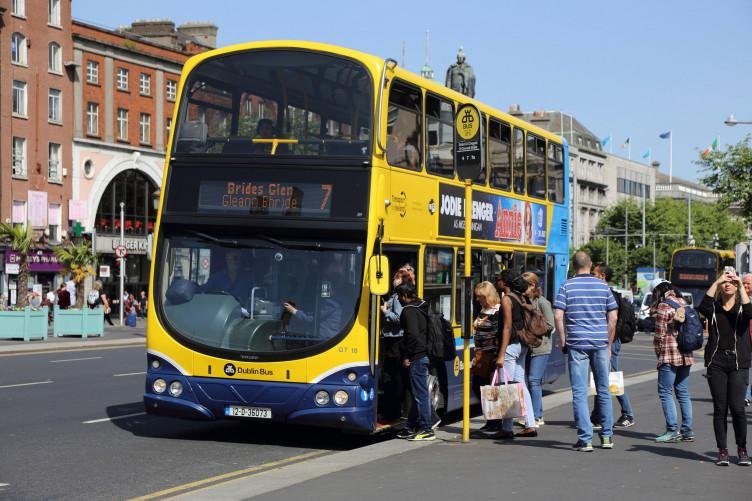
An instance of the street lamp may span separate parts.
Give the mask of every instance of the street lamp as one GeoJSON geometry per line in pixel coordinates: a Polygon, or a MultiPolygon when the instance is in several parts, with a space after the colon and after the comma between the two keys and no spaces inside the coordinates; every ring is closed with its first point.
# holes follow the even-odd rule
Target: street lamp
{"type": "Polygon", "coordinates": [[[730,126],[734,126],[738,124],[752,125],[752,121],[741,121],[737,120],[735,116],[732,114],[728,116],[724,122],[725,125],[730,126]]]}
{"type": "MultiPolygon", "coordinates": [[[[120,257],[119,260],[120,267],[119,296],[120,313],[119,318],[121,327],[123,326],[124,314],[124,303],[123,299],[124,289],[125,259],[125,257],[120,257]]],[[[120,201],[119,205],[120,209],[120,248],[124,248],[124,227],[125,223],[124,219],[124,209],[125,203],[120,201]]]]}

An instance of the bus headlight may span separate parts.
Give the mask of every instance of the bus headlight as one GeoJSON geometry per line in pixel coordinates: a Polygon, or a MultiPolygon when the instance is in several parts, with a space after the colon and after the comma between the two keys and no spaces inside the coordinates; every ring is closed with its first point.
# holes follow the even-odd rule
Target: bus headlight
{"type": "Polygon", "coordinates": [[[161,362],[159,359],[155,358],[151,360],[151,367],[154,369],[159,369],[161,366],[161,362]]]}
{"type": "Polygon", "coordinates": [[[341,406],[345,405],[347,402],[349,398],[349,396],[347,392],[343,390],[338,390],[334,395],[334,401],[336,405],[341,406]]]}
{"type": "Polygon", "coordinates": [[[357,373],[355,372],[348,372],[346,376],[348,381],[352,382],[356,381],[357,377],[357,373]]]}
{"type": "Polygon", "coordinates": [[[319,390],[315,395],[315,401],[316,405],[320,406],[324,406],[328,404],[330,399],[329,393],[324,390],[319,390]]]}
{"type": "Polygon", "coordinates": [[[183,386],[181,382],[179,381],[172,381],[169,387],[169,391],[170,395],[174,397],[178,397],[182,394],[183,390],[183,386]]]}
{"type": "Polygon", "coordinates": [[[160,394],[164,393],[167,388],[167,384],[165,380],[160,378],[158,378],[153,382],[153,386],[152,386],[155,393],[160,394]]]}

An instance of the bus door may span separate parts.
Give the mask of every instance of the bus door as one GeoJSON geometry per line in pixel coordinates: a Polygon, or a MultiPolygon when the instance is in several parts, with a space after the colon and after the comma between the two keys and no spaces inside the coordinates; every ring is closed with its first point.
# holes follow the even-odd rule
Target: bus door
{"type": "MultiPolygon", "coordinates": [[[[400,331],[399,320],[391,309],[392,290],[388,295],[382,296],[380,300],[380,306],[386,304],[388,309],[386,313],[382,309],[380,315],[377,358],[377,410],[384,423],[395,421],[408,412],[410,403],[407,390],[409,386],[407,371],[403,368],[399,349],[401,340],[397,335],[400,331]]],[[[418,262],[419,248],[407,246],[390,246],[384,245],[381,252],[388,257],[390,270],[393,276],[401,267],[409,265],[413,270],[416,280],[418,279],[418,262]]]]}

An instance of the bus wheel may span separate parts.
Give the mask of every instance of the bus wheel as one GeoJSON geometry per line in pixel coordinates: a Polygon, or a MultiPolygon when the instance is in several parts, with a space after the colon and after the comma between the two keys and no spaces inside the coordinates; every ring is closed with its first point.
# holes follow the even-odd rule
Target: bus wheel
{"type": "Polygon", "coordinates": [[[432,372],[429,376],[429,380],[428,385],[430,402],[434,412],[440,415],[444,411],[445,405],[445,400],[442,392],[439,378],[432,372]]]}

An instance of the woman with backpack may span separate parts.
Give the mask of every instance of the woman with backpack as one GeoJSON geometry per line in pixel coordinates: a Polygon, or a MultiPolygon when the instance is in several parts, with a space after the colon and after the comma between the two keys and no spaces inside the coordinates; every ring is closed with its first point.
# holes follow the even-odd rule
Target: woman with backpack
{"type": "MultiPolygon", "coordinates": [[[[528,347],[522,344],[517,331],[524,326],[523,313],[523,307],[533,308],[522,296],[530,286],[517,272],[507,269],[501,272],[497,279],[496,287],[501,289],[504,294],[501,301],[502,321],[502,335],[496,365],[499,369],[503,369],[511,380],[521,383],[525,383],[525,369],[524,365],[528,347]]],[[[526,410],[525,423],[525,428],[516,434],[512,431],[514,419],[502,419],[502,429],[492,438],[507,439],[515,437],[536,437],[537,433],[531,397],[528,388],[524,385],[524,397],[526,410]]]]}
{"type": "Polygon", "coordinates": [[[530,348],[526,359],[527,375],[527,383],[531,396],[536,426],[540,427],[544,424],[542,398],[542,385],[546,367],[552,348],[552,335],[554,328],[554,317],[551,303],[541,294],[538,276],[532,272],[524,272],[521,277],[530,285],[524,295],[530,300],[533,308],[541,312],[544,317],[549,328],[549,332],[541,338],[541,346],[530,348]]]}
{"type": "Polygon", "coordinates": [[[694,441],[695,434],[692,430],[692,405],[689,393],[688,379],[694,359],[691,352],[681,352],[677,342],[677,311],[687,305],[679,292],[668,280],[655,286],[652,292],[655,304],[650,308],[655,314],[655,331],[653,343],[657,358],[658,380],[658,393],[665,419],[666,431],[654,439],[659,443],[673,443],[685,441],[694,441]],[[682,417],[681,427],[679,429],[674,395],[679,403],[682,417]]]}
{"type": "Polygon", "coordinates": [[[751,464],[746,448],[747,423],[745,413],[745,394],[749,376],[750,361],[752,349],[749,333],[749,327],[752,316],[752,307],[750,299],[739,278],[733,270],[727,270],[708,289],[697,310],[709,320],[708,335],[704,356],[707,369],[707,378],[713,402],[713,426],[718,449],[717,465],[729,466],[729,456],[727,446],[727,415],[730,408],[735,435],[739,465],[747,466],[751,464]]]}

